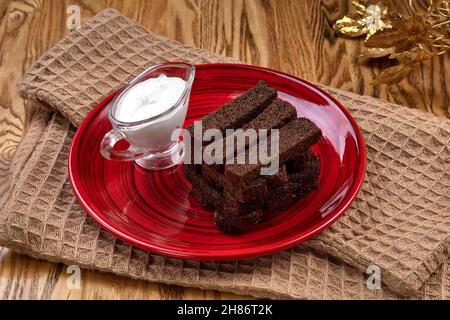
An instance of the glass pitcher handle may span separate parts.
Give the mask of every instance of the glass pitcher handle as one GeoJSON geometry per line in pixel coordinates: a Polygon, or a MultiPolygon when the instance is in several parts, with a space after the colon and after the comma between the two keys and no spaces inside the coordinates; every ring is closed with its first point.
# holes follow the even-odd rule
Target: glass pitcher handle
{"type": "Polygon", "coordinates": [[[105,134],[100,144],[100,151],[103,157],[109,160],[124,161],[128,161],[135,160],[141,158],[145,155],[144,151],[131,146],[126,150],[113,150],[116,143],[124,138],[123,134],[114,130],[112,130],[105,134]]]}

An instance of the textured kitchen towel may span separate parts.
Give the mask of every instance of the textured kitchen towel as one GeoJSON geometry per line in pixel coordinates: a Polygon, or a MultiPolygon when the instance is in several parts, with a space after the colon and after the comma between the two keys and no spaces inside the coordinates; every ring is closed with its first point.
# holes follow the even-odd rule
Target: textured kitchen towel
{"type": "MultiPolygon", "coordinates": [[[[33,117],[28,131],[18,149],[10,170],[14,184],[7,209],[1,211],[0,228],[0,243],[18,252],[42,259],[79,265],[86,268],[101,270],[139,279],[171,284],[221,290],[267,298],[336,299],[391,299],[400,297],[384,286],[380,289],[367,289],[367,275],[341,261],[323,253],[301,246],[269,256],[253,259],[223,262],[213,262],[185,261],[153,255],[124,243],[100,228],[84,212],[72,194],[65,167],[70,145],[75,129],[67,119],[56,113],[40,112],[33,117]]],[[[450,299],[450,271],[446,262],[441,266],[412,298],[423,299],[450,299]]]]}
{"type": "MultiPolygon", "coordinates": [[[[250,293],[257,296],[288,296],[300,298],[322,297],[326,298],[341,297],[390,296],[387,290],[366,290],[362,272],[370,265],[380,266],[383,282],[394,291],[404,295],[419,294],[417,291],[433,272],[437,271],[430,281],[437,281],[441,287],[440,296],[445,296],[448,291],[446,258],[450,232],[449,164],[450,122],[428,114],[330,88],[325,88],[348,108],[358,122],[366,140],[368,155],[368,165],[366,179],[358,198],[349,210],[332,227],[306,244],[318,251],[309,250],[302,246],[263,258],[222,263],[181,261],[148,254],[120,242],[95,225],[78,206],[71,192],[66,171],[67,153],[74,128],[69,125],[77,126],[96,103],[150,64],[171,60],[182,60],[194,63],[224,61],[228,59],[185,46],[153,34],[113,10],[106,10],[78,30],[70,34],[40,58],[25,75],[18,88],[22,96],[61,113],[40,113],[20,147],[22,152],[17,152],[12,169],[16,174],[11,180],[10,195],[0,217],[0,237],[5,244],[20,252],[54,261],[63,261],[156,281],[250,293]]],[[[418,292],[427,291],[429,282],[418,292]]]]}

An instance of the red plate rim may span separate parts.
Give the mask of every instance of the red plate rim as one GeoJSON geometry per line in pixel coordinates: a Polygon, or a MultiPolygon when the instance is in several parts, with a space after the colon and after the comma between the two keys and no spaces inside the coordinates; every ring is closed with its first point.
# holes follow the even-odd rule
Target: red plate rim
{"type": "Polygon", "coordinates": [[[269,248],[262,248],[256,252],[249,252],[246,250],[237,249],[231,253],[218,256],[211,252],[193,254],[186,251],[175,250],[141,240],[126,230],[121,230],[99,216],[85,201],[83,195],[83,190],[78,188],[76,180],[79,179],[78,165],[76,155],[80,146],[80,133],[84,131],[94,116],[105,107],[121,89],[116,91],[107,97],[101,102],[88,114],[79,127],[75,134],[70,147],[68,162],[68,173],[71,186],[76,197],[80,204],[96,223],[116,237],[126,242],[139,248],[153,253],[180,259],[201,260],[213,260],[218,261],[251,258],[272,254],[292,247],[305,241],[318,234],[331,225],[348,209],[355,199],[363,183],[367,164],[366,155],[366,148],[363,136],[356,122],[349,112],[339,101],[322,89],[308,81],[281,71],[276,70],[269,68],[244,64],[222,63],[213,63],[209,64],[199,64],[195,65],[196,69],[222,68],[233,67],[231,68],[254,69],[275,74],[293,79],[302,83],[310,87],[324,95],[332,101],[342,111],[354,130],[356,135],[359,152],[359,159],[360,163],[356,177],[348,193],[341,203],[340,208],[337,208],[334,212],[323,219],[323,222],[316,226],[312,227],[300,236],[294,236],[280,243],[275,243],[269,248]]]}

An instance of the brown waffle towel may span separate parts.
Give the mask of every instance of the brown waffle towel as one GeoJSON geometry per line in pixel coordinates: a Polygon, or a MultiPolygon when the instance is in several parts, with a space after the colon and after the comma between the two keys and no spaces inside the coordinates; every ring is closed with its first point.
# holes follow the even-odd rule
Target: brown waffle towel
{"type": "Polygon", "coordinates": [[[34,116],[29,130],[19,147],[11,167],[10,183],[0,215],[0,244],[34,257],[73,264],[142,279],[186,286],[224,290],[262,297],[327,298],[387,298],[413,294],[417,298],[450,298],[450,274],[447,263],[450,234],[450,178],[449,169],[450,121],[368,97],[363,97],[329,88],[325,88],[350,110],[363,132],[367,146],[368,162],[366,180],[356,202],[332,227],[306,244],[277,254],[256,259],[225,262],[205,262],[183,261],[150,254],[121,242],[97,226],[83,211],[74,198],[67,177],[67,155],[75,129],[95,104],[150,64],[166,61],[183,60],[193,63],[225,61],[229,59],[204,52],[155,35],[113,10],[105,10],[77,31],[70,34],[40,58],[25,75],[19,86],[20,95],[48,108],[34,116]],[[367,289],[365,270],[370,264],[381,267],[381,279],[386,286],[379,290],[367,289]]]}

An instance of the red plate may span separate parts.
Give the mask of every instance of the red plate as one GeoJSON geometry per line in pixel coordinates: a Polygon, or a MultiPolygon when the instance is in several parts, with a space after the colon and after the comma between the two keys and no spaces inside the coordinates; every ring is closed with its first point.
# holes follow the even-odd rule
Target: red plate
{"type": "Polygon", "coordinates": [[[239,95],[262,79],[277,89],[280,97],[292,103],[300,116],[309,118],[323,130],[323,137],[313,150],[321,158],[320,188],[297,202],[290,208],[263,222],[250,231],[240,235],[229,236],[215,229],[213,222],[213,212],[202,207],[196,199],[189,194],[191,186],[184,176],[182,166],[163,171],[147,171],[130,162],[116,162],[104,160],[99,151],[100,140],[111,127],[106,115],[107,107],[114,95],[108,97],[89,114],[79,128],[73,140],[69,158],[69,174],[73,189],[80,203],[90,216],[105,229],[124,241],[150,252],[183,259],[210,260],[228,260],[254,257],[268,254],[292,247],[314,236],[333,223],[349,206],[356,195],[363,181],[366,161],[365,148],[362,136],[354,120],[342,105],[322,90],[303,80],[277,71],[253,66],[228,64],[210,64],[197,66],[186,122],[186,126],[239,95]]]}

